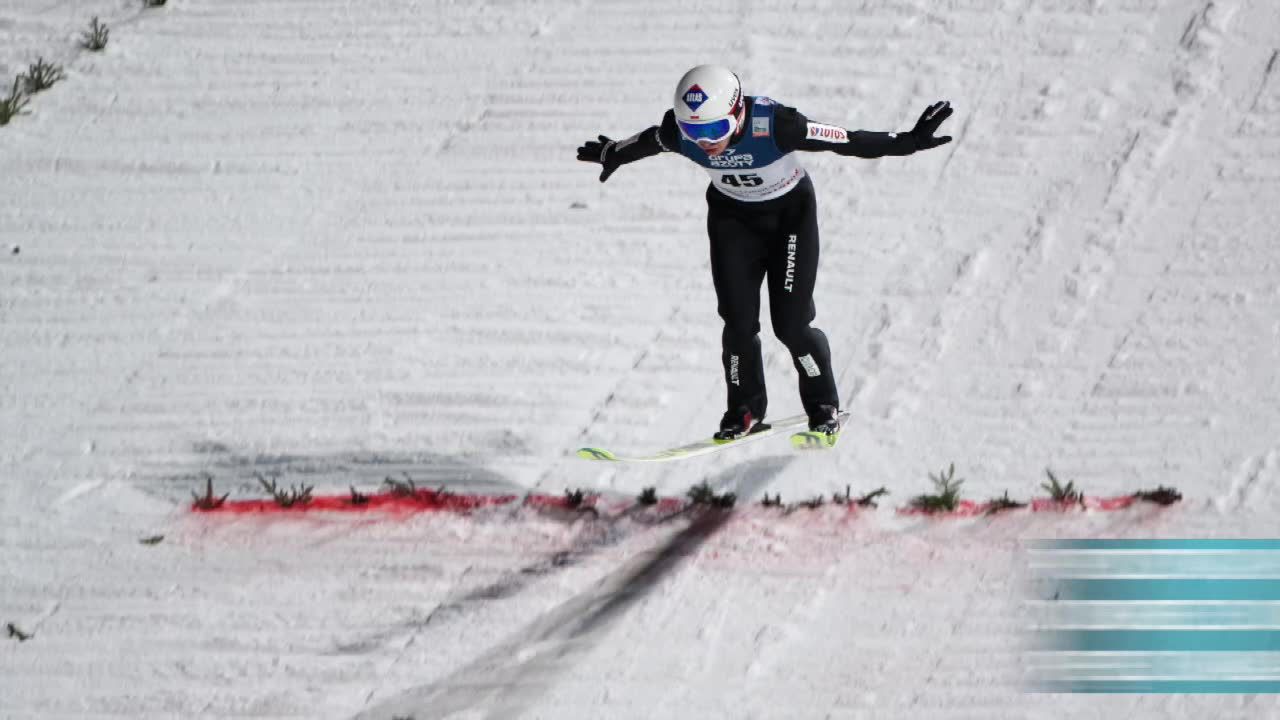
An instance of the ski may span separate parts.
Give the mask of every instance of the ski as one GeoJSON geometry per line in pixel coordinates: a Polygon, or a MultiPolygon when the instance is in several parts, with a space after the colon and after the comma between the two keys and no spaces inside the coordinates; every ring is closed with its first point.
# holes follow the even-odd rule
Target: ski
{"type": "MultiPolygon", "coordinates": [[[[805,430],[791,434],[791,444],[798,450],[824,450],[834,448],[841,434],[830,435],[823,433],[805,430]]],[[[849,417],[849,412],[840,412],[839,417],[842,428],[849,417]]]]}
{"type": "Polygon", "coordinates": [[[577,456],[587,460],[613,462],[668,462],[717,452],[721,450],[808,425],[807,415],[798,415],[771,422],[763,422],[745,436],[727,441],[710,438],[678,447],[662,450],[651,454],[629,455],[591,446],[577,450],[577,456]]]}

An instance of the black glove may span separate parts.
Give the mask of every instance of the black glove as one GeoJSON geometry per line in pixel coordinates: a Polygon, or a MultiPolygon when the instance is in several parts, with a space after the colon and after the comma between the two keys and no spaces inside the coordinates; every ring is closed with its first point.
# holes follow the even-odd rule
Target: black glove
{"type": "Polygon", "coordinates": [[[621,164],[617,161],[616,142],[601,134],[597,141],[588,141],[577,150],[577,159],[581,161],[597,163],[604,166],[599,178],[599,182],[605,182],[608,178],[621,164]]]}
{"type": "Polygon", "coordinates": [[[951,142],[952,136],[933,137],[936,131],[941,123],[951,115],[953,111],[948,101],[940,101],[929,106],[920,117],[914,128],[908,133],[915,142],[917,150],[927,150],[951,142]]]}

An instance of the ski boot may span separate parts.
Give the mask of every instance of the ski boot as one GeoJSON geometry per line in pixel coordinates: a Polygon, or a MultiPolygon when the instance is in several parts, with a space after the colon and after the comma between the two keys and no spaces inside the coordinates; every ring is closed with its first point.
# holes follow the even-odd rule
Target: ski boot
{"type": "Polygon", "coordinates": [[[719,429],[713,436],[714,441],[721,443],[727,443],[758,431],[763,430],[769,427],[753,415],[749,408],[744,406],[739,408],[727,411],[721,419],[719,429]]]}
{"type": "Polygon", "coordinates": [[[809,431],[792,434],[791,440],[794,446],[801,449],[822,449],[834,447],[839,438],[843,420],[846,416],[833,406],[823,405],[818,407],[816,412],[809,416],[809,431]]]}

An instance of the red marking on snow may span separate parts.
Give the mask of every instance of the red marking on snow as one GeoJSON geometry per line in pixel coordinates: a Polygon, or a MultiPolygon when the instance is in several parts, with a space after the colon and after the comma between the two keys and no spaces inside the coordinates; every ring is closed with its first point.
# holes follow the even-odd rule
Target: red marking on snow
{"type": "Polygon", "coordinates": [[[224,512],[234,514],[266,514],[316,512],[381,512],[404,513],[433,512],[466,512],[482,508],[509,504],[519,500],[519,495],[464,495],[426,489],[422,489],[408,494],[381,493],[368,495],[365,502],[353,502],[351,494],[323,496],[315,496],[308,502],[285,507],[270,499],[250,500],[228,500],[217,508],[205,510],[193,503],[192,511],[209,513],[224,512]]]}
{"type": "Polygon", "coordinates": [[[573,505],[566,495],[530,495],[525,497],[523,505],[539,509],[578,510],[596,507],[599,500],[599,495],[586,495],[579,504],[573,505]]]}
{"type": "MultiPolygon", "coordinates": [[[[1083,502],[1083,508],[1091,510],[1110,511],[1128,508],[1137,501],[1133,495],[1100,498],[1096,497],[1084,497],[1083,502]]],[[[1038,498],[1031,501],[1032,512],[1055,511],[1063,512],[1082,508],[1080,502],[1071,502],[1057,501],[1050,498],[1038,498]]]]}
{"type": "Polygon", "coordinates": [[[677,498],[661,498],[653,508],[660,512],[675,512],[684,508],[685,504],[684,500],[677,498]]]}
{"type": "MultiPolygon", "coordinates": [[[[571,511],[591,508],[606,510],[600,495],[588,495],[575,507],[566,495],[534,494],[523,496],[513,494],[491,495],[457,494],[438,490],[420,489],[408,494],[378,493],[365,496],[368,500],[354,503],[350,494],[313,496],[309,502],[283,507],[271,499],[228,500],[216,508],[205,509],[192,502],[191,511],[199,513],[263,514],[293,514],[311,512],[339,512],[344,513],[381,512],[395,514],[407,514],[427,512],[453,512],[464,513],[484,508],[518,503],[534,509],[571,511]]],[[[677,498],[661,498],[652,508],[659,512],[673,512],[684,508],[684,501],[677,498]]],[[[621,512],[635,505],[634,500],[607,501],[609,511],[621,512]]]]}
{"type": "Polygon", "coordinates": [[[898,508],[897,513],[901,515],[920,515],[938,517],[969,517],[983,514],[989,509],[989,504],[980,504],[973,501],[963,500],[958,503],[956,509],[952,511],[932,511],[915,507],[898,508]]]}
{"type": "MultiPolygon", "coordinates": [[[[568,511],[594,509],[612,514],[621,513],[633,508],[663,513],[679,512],[687,505],[681,498],[660,498],[657,503],[640,509],[633,500],[607,500],[598,495],[587,495],[575,507],[566,495],[534,494],[523,496],[513,494],[493,495],[456,494],[439,490],[421,489],[407,494],[380,493],[368,495],[364,502],[354,503],[350,494],[315,496],[308,502],[285,507],[270,499],[228,500],[213,509],[204,509],[193,503],[190,510],[200,513],[261,514],[292,514],[310,512],[381,512],[395,514],[409,514],[425,512],[449,512],[464,513],[485,508],[519,503],[535,509],[568,511]]],[[[1027,508],[1012,508],[998,512],[1014,512],[1025,509],[1035,512],[1069,512],[1074,510],[1115,511],[1128,508],[1139,501],[1133,494],[1113,497],[1085,497],[1083,503],[1056,501],[1050,498],[1038,498],[1031,500],[1027,508]]],[[[898,515],[940,517],[974,517],[989,514],[996,504],[962,500],[953,512],[933,512],[913,507],[897,508],[898,515]]],[[[863,509],[851,503],[847,505],[847,516],[859,515],[863,509]]]]}
{"type": "MultiPolygon", "coordinates": [[[[1028,507],[1031,512],[1066,512],[1074,510],[1116,511],[1128,508],[1137,502],[1137,497],[1130,495],[1110,497],[1085,497],[1082,502],[1071,502],[1057,501],[1050,498],[1038,498],[1031,500],[1028,507]]],[[[898,508],[897,513],[901,515],[944,517],[973,517],[987,514],[997,507],[996,503],[981,503],[965,500],[959,502],[956,511],[935,512],[913,507],[898,508]]],[[[997,510],[995,514],[1001,514],[1005,512],[1016,512],[1027,508],[1009,508],[1002,510],[997,510]]]]}

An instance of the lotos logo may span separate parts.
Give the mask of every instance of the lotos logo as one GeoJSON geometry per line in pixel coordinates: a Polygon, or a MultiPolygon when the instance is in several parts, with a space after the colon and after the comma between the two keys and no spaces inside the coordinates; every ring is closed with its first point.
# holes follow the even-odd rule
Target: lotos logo
{"type": "Polygon", "coordinates": [[[808,125],[807,138],[821,141],[841,143],[848,141],[847,131],[840,127],[811,122],[808,125]]]}
{"type": "Polygon", "coordinates": [[[699,85],[695,84],[684,93],[683,101],[691,110],[696,111],[700,105],[706,101],[706,95],[699,85]]]}

